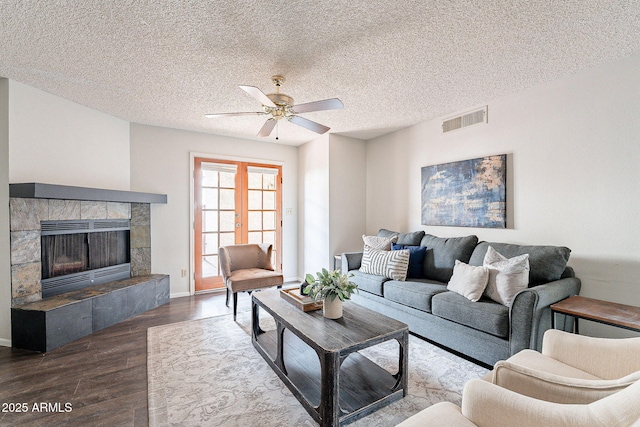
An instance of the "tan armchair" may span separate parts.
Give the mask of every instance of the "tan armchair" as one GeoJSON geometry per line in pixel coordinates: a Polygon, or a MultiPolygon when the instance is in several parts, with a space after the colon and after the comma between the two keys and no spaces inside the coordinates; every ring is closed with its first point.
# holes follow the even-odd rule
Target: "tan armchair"
{"type": "Polygon", "coordinates": [[[283,275],[279,272],[275,272],[271,262],[272,244],[242,244],[240,245],[232,245],[219,248],[219,259],[223,278],[226,288],[226,305],[229,306],[229,295],[233,294],[233,317],[235,322],[237,313],[237,292],[250,292],[257,289],[275,286],[281,287],[283,283],[283,275]]]}
{"type": "Polygon", "coordinates": [[[640,382],[635,383],[613,394],[589,404],[562,404],[535,399],[482,380],[475,379],[468,382],[464,388],[461,408],[449,402],[441,402],[418,413],[401,423],[396,427],[423,427],[432,426],[465,427],[477,426],[482,427],[603,427],[640,427],[640,382]]]}
{"type": "Polygon", "coordinates": [[[543,336],[542,351],[522,350],[505,361],[500,361],[496,363],[492,372],[487,376],[487,380],[521,394],[551,402],[583,404],[593,402],[625,388],[640,379],[640,338],[615,339],[611,338],[597,338],[573,334],[557,330],[547,330],[543,336]]]}

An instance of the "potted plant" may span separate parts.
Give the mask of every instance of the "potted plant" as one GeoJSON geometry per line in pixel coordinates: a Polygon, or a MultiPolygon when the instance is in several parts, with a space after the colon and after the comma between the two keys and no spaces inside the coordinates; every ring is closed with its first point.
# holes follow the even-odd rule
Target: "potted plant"
{"type": "Polygon", "coordinates": [[[323,301],[323,313],[326,318],[335,319],[342,317],[342,302],[349,299],[354,291],[357,289],[357,285],[349,280],[353,275],[343,273],[339,270],[329,271],[323,268],[321,272],[317,272],[315,277],[311,274],[307,274],[305,278],[306,285],[303,290],[303,293],[310,296],[315,302],[323,301]]]}

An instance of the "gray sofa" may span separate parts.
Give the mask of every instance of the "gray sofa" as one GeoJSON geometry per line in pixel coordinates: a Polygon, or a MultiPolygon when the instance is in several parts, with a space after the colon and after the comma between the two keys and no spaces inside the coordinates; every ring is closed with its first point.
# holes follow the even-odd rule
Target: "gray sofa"
{"type": "MultiPolygon", "coordinates": [[[[441,238],[420,231],[411,233],[398,233],[383,229],[377,235],[385,237],[398,236],[397,244],[416,247],[426,247],[422,266],[411,260],[409,269],[414,274],[403,282],[361,272],[362,252],[350,252],[341,254],[341,269],[353,274],[352,281],[358,285],[358,292],[351,297],[353,301],[408,324],[411,332],[490,366],[526,348],[540,350],[543,332],[551,327],[550,305],[565,298],[579,293],[581,283],[571,267],[566,266],[571,251],[566,247],[546,246],[529,246],[503,243],[479,242],[476,236],[441,238]],[[489,245],[505,257],[509,258],[528,253],[530,267],[528,288],[519,292],[510,307],[498,303],[484,296],[478,302],[473,302],[461,295],[447,290],[447,283],[451,277],[456,259],[473,266],[481,266],[489,245]]],[[[556,328],[571,330],[573,320],[557,314],[556,328]]]]}

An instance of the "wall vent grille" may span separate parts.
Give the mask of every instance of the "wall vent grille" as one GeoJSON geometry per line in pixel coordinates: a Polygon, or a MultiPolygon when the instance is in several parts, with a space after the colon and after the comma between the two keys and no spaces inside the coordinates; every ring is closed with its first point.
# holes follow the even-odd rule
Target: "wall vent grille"
{"type": "Polygon", "coordinates": [[[463,128],[477,124],[483,123],[487,123],[487,119],[488,107],[484,106],[482,108],[465,113],[459,116],[448,119],[443,121],[442,125],[443,133],[445,133],[463,128]]]}

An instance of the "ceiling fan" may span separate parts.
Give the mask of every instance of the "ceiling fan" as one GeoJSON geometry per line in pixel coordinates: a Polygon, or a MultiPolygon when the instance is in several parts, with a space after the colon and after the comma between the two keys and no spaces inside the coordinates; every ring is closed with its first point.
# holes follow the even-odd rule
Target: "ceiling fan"
{"type": "Polygon", "coordinates": [[[271,79],[276,87],[276,93],[265,94],[258,88],[253,86],[241,85],[239,87],[261,103],[263,111],[252,112],[220,113],[205,114],[205,117],[212,118],[226,116],[261,115],[271,116],[266,121],[256,136],[265,137],[269,136],[279,120],[285,119],[295,124],[320,134],[327,132],[331,128],[297,115],[297,114],[317,111],[339,109],[344,107],[343,103],[337,98],[328,99],[295,105],[292,97],[280,92],[280,88],[286,79],[280,75],[274,75],[271,79]]]}

